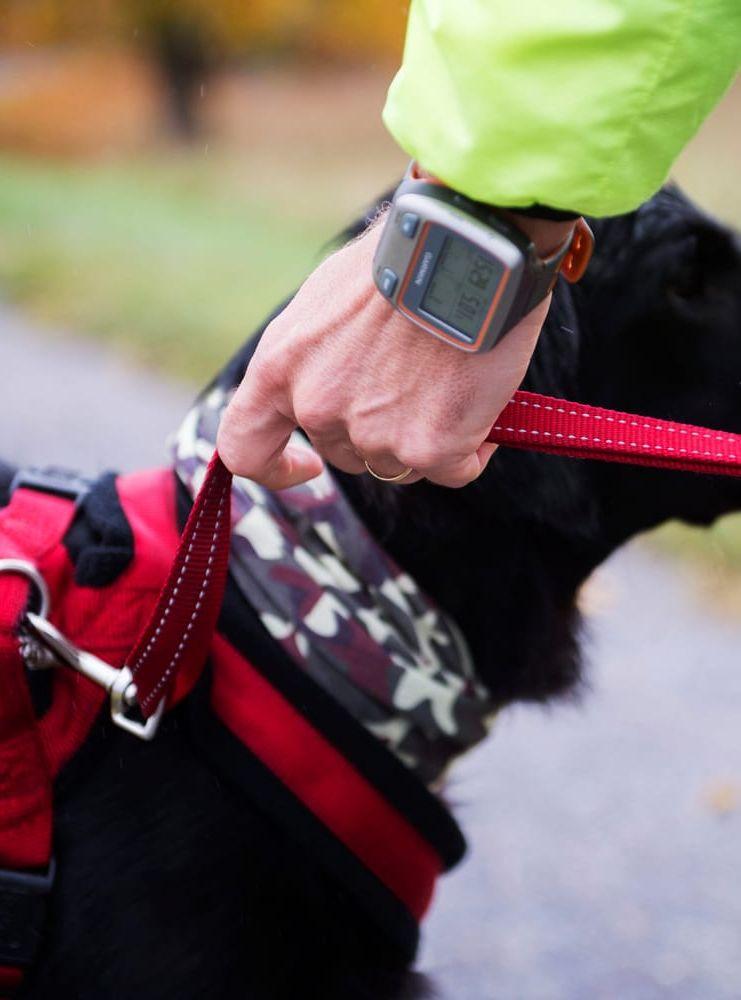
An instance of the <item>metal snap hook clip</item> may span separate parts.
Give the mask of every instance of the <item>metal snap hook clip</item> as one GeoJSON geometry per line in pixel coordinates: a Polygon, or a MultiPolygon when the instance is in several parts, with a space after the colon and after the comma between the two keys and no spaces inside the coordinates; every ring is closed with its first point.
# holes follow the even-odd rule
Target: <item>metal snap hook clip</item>
{"type": "Polygon", "coordinates": [[[35,642],[49,652],[57,662],[78,672],[106,690],[110,697],[110,707],[112,720],[116,725],[143,740],[151,740],[155,735],[164,710],[165,699],[161,700],[155,712],[147,719],[141,717],[137,700],[137,687],[129,667],[116,668],[98,657],[77,647],[50,622],[42,616],[29,611],[26,616],[26,628],[35,642]]]}

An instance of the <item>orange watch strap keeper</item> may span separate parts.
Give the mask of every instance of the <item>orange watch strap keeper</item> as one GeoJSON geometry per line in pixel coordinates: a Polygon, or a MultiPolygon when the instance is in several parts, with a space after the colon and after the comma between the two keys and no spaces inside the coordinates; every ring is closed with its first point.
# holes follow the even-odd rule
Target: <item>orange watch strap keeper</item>
{"type": "Polygon", "coordinates": [[[579,281],[586,271],[594,249],[594,237],[592,231],[584,219],[582,216],[576,221],[570,245],[560,265],[559,272],[568,282],[573,284],[579,281]]]}

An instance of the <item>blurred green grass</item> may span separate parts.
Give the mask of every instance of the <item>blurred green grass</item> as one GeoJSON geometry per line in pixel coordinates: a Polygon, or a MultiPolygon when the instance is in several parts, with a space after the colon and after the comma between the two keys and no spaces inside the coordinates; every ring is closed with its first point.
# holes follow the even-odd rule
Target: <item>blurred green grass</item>
{"type": "Polygon", "coordinates": [[[260,194],[225,183],[223,168],[200,158],[172,160],[143,159],[111,164],[64,164],[5,156],[0,157],[0,286],[3,295],[48,322],[108,339],[145,363],[198,381],[218,367],[270,310],[304,278],[332,232],[323,212],[295,211],[288,194],[278,206],[260,194]]]}

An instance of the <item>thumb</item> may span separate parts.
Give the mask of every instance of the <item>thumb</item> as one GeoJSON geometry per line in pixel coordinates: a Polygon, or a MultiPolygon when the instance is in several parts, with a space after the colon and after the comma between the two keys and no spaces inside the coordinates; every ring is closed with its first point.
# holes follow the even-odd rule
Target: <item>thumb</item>
{"type": "Polygon", "coordinates": [[[300,484],[316,477],[322,472],[323,464],[319,455],[308,446],[293,443],[288,440],[297,425],[264,399],[258,406],[249,399],[245,401],[238,392],[223,414],[217,437],[217,449],[224,464],[235,475],[248,478],[271,490],[277,490],[300,484]]]}

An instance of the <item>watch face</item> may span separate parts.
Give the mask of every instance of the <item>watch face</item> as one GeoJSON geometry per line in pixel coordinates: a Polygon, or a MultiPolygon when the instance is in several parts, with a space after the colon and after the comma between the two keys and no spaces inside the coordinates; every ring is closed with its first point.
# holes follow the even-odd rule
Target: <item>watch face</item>
{"type": "Polygon", "coordinates": [[[480,330],[504,271],[502,264],[467,241],[458,237],[448,236],[444,241],[430,274],[419,309],[473,340],[480,330]]]}
{"type": "Polygon", "coordinates": [[[418,321],[427,321],[430,327],[466,344],[476,343],[490,320],[508,271],[502,261],[484,251],[477,245],[436,224],[428,224],[420,239],[416,256],[412,263],[401,295],[403,308],[416,316],[418,321]]]}

